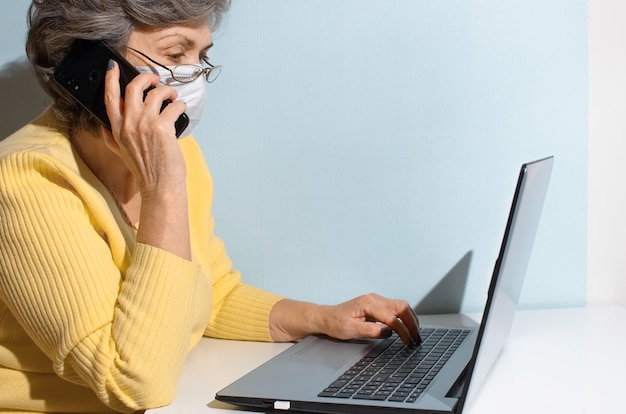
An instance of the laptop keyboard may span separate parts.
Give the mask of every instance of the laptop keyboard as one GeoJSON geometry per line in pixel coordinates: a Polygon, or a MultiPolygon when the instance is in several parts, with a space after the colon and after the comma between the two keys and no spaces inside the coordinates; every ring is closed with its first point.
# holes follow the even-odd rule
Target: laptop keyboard
{"type": "Polygon", "coordinates": [[[397,335],[382,342],[320,393],[319,397],[348,398],[400,402],[415,402],[424,391],[446,362],[469,334],[471,330],[455,329],[440,329],[422,328],[419,333],[424,342],[418,347],[407,347],[397,335]]]}

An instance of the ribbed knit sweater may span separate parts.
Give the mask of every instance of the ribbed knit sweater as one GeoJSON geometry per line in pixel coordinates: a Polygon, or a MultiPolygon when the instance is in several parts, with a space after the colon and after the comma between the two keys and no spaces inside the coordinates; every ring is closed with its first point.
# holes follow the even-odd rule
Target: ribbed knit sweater
{"type": "Polygon", "coordinates": [[[0,143],[0,412],[132,412],[169,404],[174,396],[186,354],[204,335],[221,338],[269,341],[269,313],[279,297],[242,283],[240,274],[233,270],[222,241],[214,235],[214,223],[211,213],[213,182],[200,149],[192,136],[179,140],[187,165],[192,261],[187,261],[161,249],[135,242],[136,231],[126,224],[111,195],[82,161],[71,145],[67,133],[49,111],[0,143]]]}

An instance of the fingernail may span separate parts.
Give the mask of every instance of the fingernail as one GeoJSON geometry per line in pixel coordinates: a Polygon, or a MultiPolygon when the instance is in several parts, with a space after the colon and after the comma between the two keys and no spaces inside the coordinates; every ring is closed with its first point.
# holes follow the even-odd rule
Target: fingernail
{"type": "Polygon", "coordinates": [[[107,70],[109,70],[113,69],[114,65],[114,60],[110,59],[109,58],[107,66],[107,70]]]}
{"type": "Polygon", "coordinates": [[[393,333],[392,329],[388,328],[381,328],[380,334],[381,338],[389,338],[393,333]]]}

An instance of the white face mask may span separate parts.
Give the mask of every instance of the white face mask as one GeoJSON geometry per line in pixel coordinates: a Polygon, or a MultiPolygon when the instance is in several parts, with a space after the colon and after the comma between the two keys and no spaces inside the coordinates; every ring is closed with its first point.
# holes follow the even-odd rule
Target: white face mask
{"type": "Polygon", "coordinates": [[[180,136],[181,138],[190,134],[193,129],[199,122],[202,116],[205,102],[205,92],[206,88],[204,76],[200,76],[192,82],[186,83],[177,81],[173,79],[170,72],[164,68],[141,66],[136,69],[143,73],[151,73],[159,75],[161,79],[161,83],[170,86],[175,89],[178,94],[177,99],[186,103],[187,107],[185,112],[189,118],[189,124],[180,136]]]}

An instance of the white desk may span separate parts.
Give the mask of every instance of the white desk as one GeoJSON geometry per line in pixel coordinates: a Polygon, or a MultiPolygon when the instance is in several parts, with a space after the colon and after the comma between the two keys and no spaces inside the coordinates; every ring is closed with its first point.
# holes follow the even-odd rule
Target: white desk
{"type": "MultiPolygon", "coordinates": [[[[518,312],[507,344],[474,402],[463,412],[468,414],[537,413],[626,413],[624,398],[626,391],[626,307],[592,307],[568,309],[518,312]]],[[[176,398],[171,406],[149,411],[150,414],[178,413],[193,414],[233,413],[233,407],[214,400],[214,393],[291,345],[285,344],[260,343],[203,339],[188,357],[176,398]]],[[[421,317],[423,325],[429,322],[429,317],[421,317]]]]}

